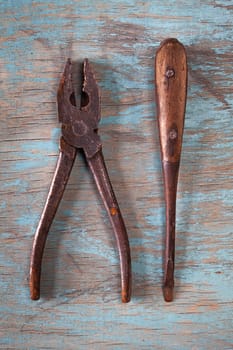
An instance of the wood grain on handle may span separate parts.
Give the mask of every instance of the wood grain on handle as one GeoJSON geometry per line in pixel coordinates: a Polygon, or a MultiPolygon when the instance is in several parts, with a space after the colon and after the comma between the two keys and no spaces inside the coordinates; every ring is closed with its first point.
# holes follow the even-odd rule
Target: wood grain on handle
{"type": "Polygon", "coordinates": [[[176,202],[177,184],[181,151],[184,123],[187,83],[187,62],[185,50],[182,44],[176,39],[166,39],[161,45],[156,54],[155,67],[155,75],[157,102],[158,121],[161,151],[162,165],[163,169],[165,193],[166,211],[166,238],[164,282],[164,299],[171,302],[173,298],[174,278],[175,242],[175,228],[176,202]]]}

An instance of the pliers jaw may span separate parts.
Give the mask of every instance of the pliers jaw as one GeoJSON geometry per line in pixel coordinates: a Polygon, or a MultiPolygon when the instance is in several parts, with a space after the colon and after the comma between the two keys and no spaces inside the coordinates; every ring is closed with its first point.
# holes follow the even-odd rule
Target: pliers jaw
{"type": "Polygon", "coordinates": [[[76,106],[75,97],[75,93],[72,80],[72,63],[70,59],[68,59],[60,82],[57,95],[58,109],[58,116],[59,120],[62,124],[62,135],[67,142],[74,147],[83,149],[87,158],[93,157],[102,147],[99,135],[97,134],[98,126],[100,119],[100,98],[99,91],[93,72],[89,63],[88,59],[85,59],[83,65],[83,82],[81,94],[81,103],[80,107],[76,106]]]}

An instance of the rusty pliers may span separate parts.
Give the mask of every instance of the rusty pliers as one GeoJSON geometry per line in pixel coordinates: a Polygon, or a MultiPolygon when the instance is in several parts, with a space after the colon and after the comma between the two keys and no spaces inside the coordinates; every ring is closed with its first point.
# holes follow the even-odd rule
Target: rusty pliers
{"type": "Polygon", "coordinates": [[[59,86],[57,95],[59,120],[62,124],[62,135],[60,141],[60,152],[55,172],[46,203],[35,234],[31,258],[30,271],[30,287],[31,299],[36,300],[40,298],[40,282],[42,258],[47,236],[70,175],[77,151],[77,149],[82,149],[84,153],[102,199],[110,219],[115,235],[119,252],[121,275],[122,302],[129,302],[131,294],[131,261],[128,237],[123,219],[109,179],[102,152],[102,146],[100,138],[97,132],[100,119],[100,97],[98,87],[93,73],[88,60],[85,59],[83,65],[83,84],[82,88],[80,108],[76,107],[74,89],[72,79],[72,64],[70,59],[68,59],[59,86]]]}

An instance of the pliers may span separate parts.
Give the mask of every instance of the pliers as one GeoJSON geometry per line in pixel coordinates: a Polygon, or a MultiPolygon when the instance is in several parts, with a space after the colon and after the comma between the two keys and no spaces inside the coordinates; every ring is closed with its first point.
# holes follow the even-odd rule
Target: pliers
{"type": "Polygon", "coordinates": [[[48,233],[60,202],[71,172],[76,155],[78,149],[83,149],[87,162],[92,173],[99,192],[109,216],[116,239],[120,258],[121,280],[121,290],[122,302],[126,302],[130,301],[131,293],[131,263],[129,243],[125,226],[106,168],[102,152],[102,146],[100,138],[98,134],[98,124],[100,120],[100,95],[96,81],[88,59],[85,59],[83,65],[83,82],[80,107],[77,107],[75,101],[75,93],[72,78],[72,64],[70,59],[68,59],[62,76],[60,82],[57,95],[59,123],[62,123],[60,143],[60,151],[54,175],[46,202],[35,235],[32,250],[30,268],[30,279],[29,277],[31,299],[36,300],[40,298],[40,285],[41,269],[43,253],[48,233]]]}

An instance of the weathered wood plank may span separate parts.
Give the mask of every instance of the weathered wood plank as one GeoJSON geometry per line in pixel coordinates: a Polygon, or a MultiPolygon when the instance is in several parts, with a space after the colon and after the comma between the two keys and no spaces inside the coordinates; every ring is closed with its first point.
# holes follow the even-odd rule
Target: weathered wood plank
{"type": "Polygon", "coordinates": [[[0,348],[5,349],[185,349],[232,349],[232,223],[233,187],[232,162],[233,156],[232,127],[232,30],[233,2],[225,0],[198,2],[184,0],[167,2],[151,1],[78,1],[19,0],[1,2],[1,49],[0,53],[1,103],[0,152],[1,156],[0,287],[0,348]],[[45,252],[42,281],[42,299],[36,303],[29,300],[28,271],[32,240],[46,197],[57,158],[60,130],[56,113],[56,90],[67,56],[81,62],[85,56],[92,62],[101,91],[102,101],[102,118],[100,129],[107,166],[128,230],[132,253],[133,283],[133,298],[130,304],[122,305],[120,299],[119,263],[111,226],[82,157],[78,157],[62,202],[50,232],[45,252]],[[157,125],[155,115],[154,88],[154,55],[159,44],[165,37],[177,37],[187,48],[189,68],[189,85],[177,208],[176,294],[173,304],[165,304],[161,293],[164,222],[164,206],[157,125]]]}

